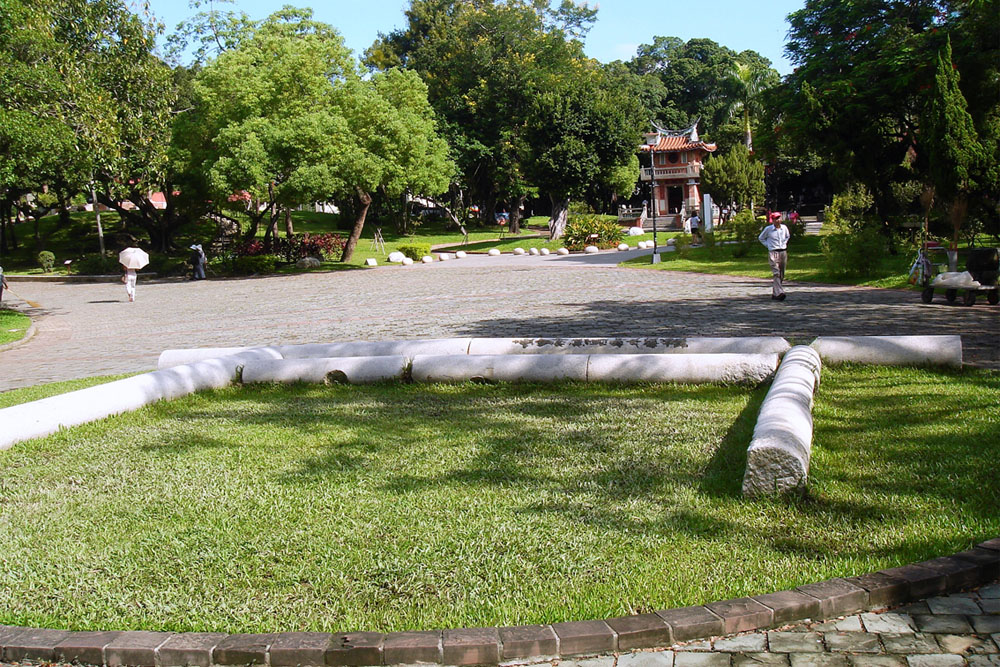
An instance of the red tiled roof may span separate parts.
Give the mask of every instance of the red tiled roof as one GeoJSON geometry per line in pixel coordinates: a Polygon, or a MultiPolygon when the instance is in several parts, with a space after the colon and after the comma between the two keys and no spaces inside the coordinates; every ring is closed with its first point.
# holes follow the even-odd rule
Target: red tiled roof
{"type": "Polygon", "coordinates": [[[661,151],[672,151],[693,150],[700,149],[709,152],[714,152],[716,149],[716,144],[708,144],[701,141],[693,142],[686,136],[660,136],[656,145],[643,144],[640,148],[641,151],[648,152],[652,150],[661,151]]]}

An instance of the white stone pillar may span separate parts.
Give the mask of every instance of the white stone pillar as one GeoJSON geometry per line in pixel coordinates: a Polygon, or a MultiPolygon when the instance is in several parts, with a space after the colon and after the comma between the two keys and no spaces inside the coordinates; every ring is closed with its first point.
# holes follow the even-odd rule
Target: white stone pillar
{"type": "Polygon", "coordinates": [[[821,365],[820,355],[812,347],[796,346],[785,354],[761,407],[748,451],[743,487],[744,495],[758,495],[773,494],[803,489],[807,483],[811,450],[813,427],[811,411],[814,391],[819,382],[821,365]]]}

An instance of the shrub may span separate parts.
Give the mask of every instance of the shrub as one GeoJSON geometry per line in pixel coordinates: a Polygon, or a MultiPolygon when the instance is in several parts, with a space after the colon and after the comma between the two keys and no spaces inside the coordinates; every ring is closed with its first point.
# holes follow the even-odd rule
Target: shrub
{"type": "Polygon", "coordinates": [[[244,242],[235,247],[235,255],[238,257],[251,257],[263,255],[268,253],[268,250],[262,241],[256,239],[244,242]]]}
{"type": "Polygon", "coordinates": [[[571,250],[583,250],[588,244],[587,238],[594,234],[598,234],[598,240],[592,243],[600,248],[614,248],[621,242],[624,235],[622,228],[616,220],[606,219],[600,216],[587,214],[588,215],[573,215],[569,217],[565,230],[565,246],[571,250]]]}
{"type": "Polygon", "coordinates": [[[278,244],[281,254],[285,255],[287,261],[293,262],[306,257],[314,257],[322,259],[326,259],[342,252],[347,242],[341,235],[329,233],[317,234],[304,233],[306,234],[293,236],[291,240],[284,239],[278,244]]]}
{"type": "Polygon", "coordinates": [[[855,232],[843,231],[825,237],[822,242],[822,249],[831,273],[836,275],[853,276],[871,275],[877,267],[885,251],[886,241],[876,228],[864,228],[855,232]]]}
{"type": "Polygon", "coordinates": [[[425,256],[429,255],[431,251],[430,244],[412,244],[398,247],[397,250],[416,262],[421,260],[425,256]]]}
{"type": "Polygon", "coordinates": [[[231,270],[234,275],[243,275],[266,274],[274,273],[281,260],[280,256],[270,255],[255,255],[253,256],[238,256],[232,261],[231,270]]]}
{"type": "Polygon", "coordinates": [[[843,192],[834,196],[831,204],[826,211],[826,220],[843,231],[861,229],[868,221],[870,212],[874,205],[874,199],[864,185],[858,184],[852,184],[843,192]]]}
{"type": "Polygon", "coordinates": [[[184,275],[187,271],[188,266],[186,259],[176,258],[163,255],[151,255],[150,261],[145,270],[149,272],[154,272],[161,276],[169,276],[184,275]]]}
{"type": "Polygon", "coordinates": [[[46,272],[52,271],[55,260],[55,255],[49,251],[40,251],[37,256],[37,260],[42,269],[46,272]]]}
{"type": "Polygon", "coordinates": [[[117,270],[117,266],[113,258],[109,257],[102,258],[99,254],[92,254],[90,255],[85,255],[74,260],[72,266],[76,273],[82,275],[102,275],[117,270]]]}
{"type": "Polygon", "coordinates": [[[731,229],[736,243],[733,247],[733,257],[745,257],[758,241],[759,235],[763,225],[757,220],[749,209],[743,209],[726,225],[731,229]]]}

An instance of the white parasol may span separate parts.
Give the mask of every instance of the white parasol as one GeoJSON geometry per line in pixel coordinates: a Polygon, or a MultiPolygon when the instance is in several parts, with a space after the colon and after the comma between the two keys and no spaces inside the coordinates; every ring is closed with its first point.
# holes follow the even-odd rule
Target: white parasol
{"type": "Polygon", "coordinates": [[[119,261],[126,269],[140,269],[146,266],[149,262],[149,257],[147,253],[139,248],[133,247],[127,247],[119,253],[119,261]]]}

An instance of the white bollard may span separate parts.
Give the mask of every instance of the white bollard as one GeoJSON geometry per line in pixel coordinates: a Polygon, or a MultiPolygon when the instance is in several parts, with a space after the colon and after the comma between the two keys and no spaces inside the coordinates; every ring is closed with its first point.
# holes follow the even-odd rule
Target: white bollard
{"type": "Polygon", "coordinates": [[[401,264],[405,266],[409,266],[413,264],[414,262],[412,258],[408,257],[403,257],[401,264]]]}
{"type": "Polygon", "coordinates": [[[421,262],[425,264],[433,263],[435,261],[434,257],[433,257],[429,255],[426,255],[421,258],[421,262]]]}
{"type": "Polygon", "coordinates": [[[540,253],[539,254],[539,249],[535,247],[531,247],[528,251],[530,255],[534,256],[538,256],[540,253]]]}
{"type": "Polygon", "coordinates": [[[543,248],[539,251],[542,256],[546,256],[549,255],[551,251],[547,248],[543,248]]]}
{"type": "Polygon", "coordinates": [[[465,355],[418,355],[412,358],[411,377],[416,382],[458,382],[474,380],[513,382],[553,382],[569,380],[584,381],[587,375],[587,356],[465,355]]]}
{"type": "Polygon", "coordinates": [[[259,382],[291,382],[364,384],[392,380],[402,380],[409,362],[407,356],[394,356],[370,356],[327,358],[289,359],[264,359],[246,363],[243,369],[242,380],[244,384],[259,382]]]}
{"type": "Polygon", "coordinates": [[[747,461],[743,484],[743,494],[748,495],[774,494],[803,489],[807,484],[813,431],[812,413],[813,395],[820,378],[821,360],[815,349],[805,346],[796,346],[784,355],[773,382],[762,404],[747,453],[747,461]]]}
{"type": "Polygon", "coordinates": [[[501,251],[496,248],[492,248],[488,251],[488,255],[492,257],[499,256],[501,255],[501,251]]]}
{"type": "Polygon", "coordinates": [[[456,259],[464,259],[467,255],[468,254],[464,251],[457,251],[455,254],[456,259]]]}
{"type": "Polygon", "coordinates": [[[568,255],[571,253],[570,252],[567,248],[563,247],[561,247],[556,251],[558,255],[564,255],[562,256],[568,255]]]}
{"type": "Polygon", "coordinates": [[[810,345],[818,352],[824,363],[829,365],[850,362],[886,365],[962,367],[962,344],[960,335],[918,335],[914,336],[865,336],[819,337],[810,345]]]}
{"type": "Polygon", "coordinates": [[[616,248],[620,251],[626,251],[630,249],[629,245],[625,243],[620,243],[616,248]]]}
{"type": "Polygon", "coordinates": [[[584,252],[586,254],[594,254],[599,252],[599,248],[593,245],[589,245],[585,247],[584,252]]]}
{"type": "Polygon", "coordinates": [[[521,247],[517,247],[513,249],[513,254],[518,256],[525,255],[526,251],[522,248],[521,247]]]}

